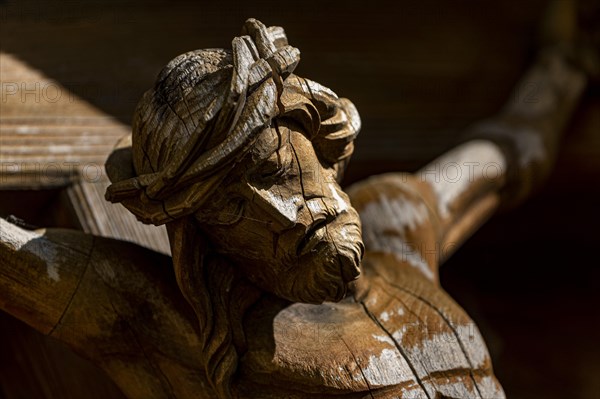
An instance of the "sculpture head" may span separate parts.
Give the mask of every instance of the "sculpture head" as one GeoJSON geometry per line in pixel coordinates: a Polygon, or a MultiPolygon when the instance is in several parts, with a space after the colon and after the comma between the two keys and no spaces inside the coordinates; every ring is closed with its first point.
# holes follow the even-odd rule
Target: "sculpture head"
{"type": "Polygon", "coordinates": [[[232,331],[242,320],[233,320],[227,305],[246,296],[235,294],[241,279],[286,300],[316,303],[344,298],[348,283],[358,277],[363,248],[359,218],[339,184],[360,126],[358,113],[350,101],[338,98],[332,91],[316,83],[292,74],[299,61],[299,51],[288,45],[283,29],[276,27],[267,28],[257,20],[247,20],[241,35],[232,41],[232,51],[217,49],[192,51],[175,58],[161,72],[154,88],[146,93],[135,110],[130,159],[110,157],[106,167],[113,184],[107,191],[107,200],[122,203],[144,223],[167,224],[178,283],[199,318],[205,340],[207,372],[211,381],[224,381],[218,374],[231,376],[238,356],[232,350],[232,331]]]}
{"type": "Polygon", "coordinates": [[[339,185],[344,166],[352,152],[354,139],[359,130],[360,120],[353,105],[319,84],[291,74],[299,60],[299,52],[287,44],[281,28],[267,28],[258,21],[249,20],[244,28],[246,35],[233,40],[233,52],[222,50],[199,50],[184,54],[171,61],[160,74],[154,89],[147,92],[136,109],[133,127],[133,161],[137,177],[113,185],[108,192],[109,200],[121,202],[145,223],[164,224],[183,217],[193,220],[214,250],[230,259],[248,279],[261,288],[288,300],[319,303],[325,300],[339,300],[344,296],[347,284],[358,276],[362,249],[359,219],[339,185]]]}
{"type": "Polygon", "coordinates": [[[196,221],[217,252],[232,260],[248,279],[263,289],[292,301],[320,303],[325,300],[341,300],[346,292],[346,284],[358,277],[362,246],[358,216],[336,180],[336,169],[322,162],[305,129],[295,121],[275,118],[270,126],[261,131],[252,147],[214,192],[212,198],[194,213],[196,221]]]}

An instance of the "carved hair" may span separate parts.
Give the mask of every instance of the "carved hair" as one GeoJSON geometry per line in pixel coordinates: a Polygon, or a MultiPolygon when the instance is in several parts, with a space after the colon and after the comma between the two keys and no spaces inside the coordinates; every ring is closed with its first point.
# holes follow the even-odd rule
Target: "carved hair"
{"type": "MultiPolygon", "coordinates": [[[[229,381],[236,368],[238,356],[236,348],[244,345],[236,337],[241,330],[240,316],[233,316],[228,308],[242,282],[236,270],[210,253],[192,215],[199,209],[252,146],[262,131],[270,126],[274,118],[288,118],[302,126],[304,133],[311,141],[320,160],[325,166],[335,169],[339,180],[353,149],[353,141],[360,128],[359,115],[350,101],[338,98],[331,90],[311,81],[292,74],[300,59],[299,51],[288,44],[283,28],[266,26],[251,18],[243,25],[242,36],[232,39],[232,51],[217,49],[192,51],[176,57],[161,72],[154,88],[145,93],[136,110],[133,122],[132,156],[135,175],[115,178],[109,173],[113,183],[107,190],[106,197],[109,201],[123,203],[142,223],[167,224],[173,255],[174,267],[181,290],[196,312],[201,326],[207,376],[221,397],[229,397],[229,381]]],[[[116,158],[107,162],[107,171],[128,167],[114,164],[116,158]]],[[[238,297],[237,304],[243,313],[244,303],[238,297]]]]}

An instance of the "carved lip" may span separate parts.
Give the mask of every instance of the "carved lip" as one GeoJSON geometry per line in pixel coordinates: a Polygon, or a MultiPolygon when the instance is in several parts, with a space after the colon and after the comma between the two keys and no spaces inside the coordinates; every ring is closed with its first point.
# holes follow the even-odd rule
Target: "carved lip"
{"type": "Polygon", "coordinates": [[[297,248],[297,255],[300,256],[305,255],[309,253],[314,250],[317,246],[323,239],[325,235],[326,228],[329,222],[326,218],[314,222],[307,231],[299,242],[297,248]]]}

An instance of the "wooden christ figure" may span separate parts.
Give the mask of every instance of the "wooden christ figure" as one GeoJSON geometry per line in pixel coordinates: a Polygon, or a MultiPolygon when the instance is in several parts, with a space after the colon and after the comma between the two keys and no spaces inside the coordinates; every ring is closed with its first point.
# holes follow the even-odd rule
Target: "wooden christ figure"
{"type": "Polygon", "coordinates": [[[475,324],[440,286],[437,267],[499,207],[523,200],[549,169],[560,135],[586,84],[588,71],[578,63],[577,53],[556,46],[544,50],[523,80],[539,82],[540,103],[510,103],[495,117],[471,127],[464,142],[414,174],[396,173],[376,176],[343,190],[339,186],[361,124],[355,105],[317,83],[294,74],[300,59],[299,50],[289,45],[283,29],[249,19],[230,49],[196,50],[177,57],[162,70],[154,87],[145,94],[135,112],[131,136],[123,138],[105,165],[112,184],[105,195],[109,201],[124,204],[141,222],[167,226],[173,259],[130,243],[61,230],[28,231],[1,220],[0,307],[42,332],[62,340],[104,369],[129,398],[431,398],[502,398],[505,394],[495,377],[486,345],[475,324]],[[449,182],[439,172],[455,165],[465,168],[459,177],[449,182]]]}

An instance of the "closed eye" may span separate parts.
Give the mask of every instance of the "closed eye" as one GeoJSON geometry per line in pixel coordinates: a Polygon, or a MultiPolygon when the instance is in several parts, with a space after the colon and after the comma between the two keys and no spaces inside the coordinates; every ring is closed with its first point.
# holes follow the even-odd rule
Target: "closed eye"
{"type": "Polygon", "coordinates": [[[275,152],[261,164],[255,174],[255,179],[264,182],[274,183],[280,180],[288,173],[290,166],[289,157],[285,148],[281,148],[275,152]]]}
{"type": "Polygon", "coordinates": [[[200,210],[195,213],[195,216],[198,221],[204,224],[213,225],[231,225],[240,221],[244,216],[246,205],[246,200],[243,198],[235,195],[231,195],[231,198],[225,201],[219,201],[210,205],[209,207],[200,210]]]}
{"type": "Polygon", "coordinates": [[[266,171],[260,174],[261,179],[274,179],[282,177],[285,173],[285,169],[282,167],[278,167],[274,169],[269,171],[266,171]]]}

